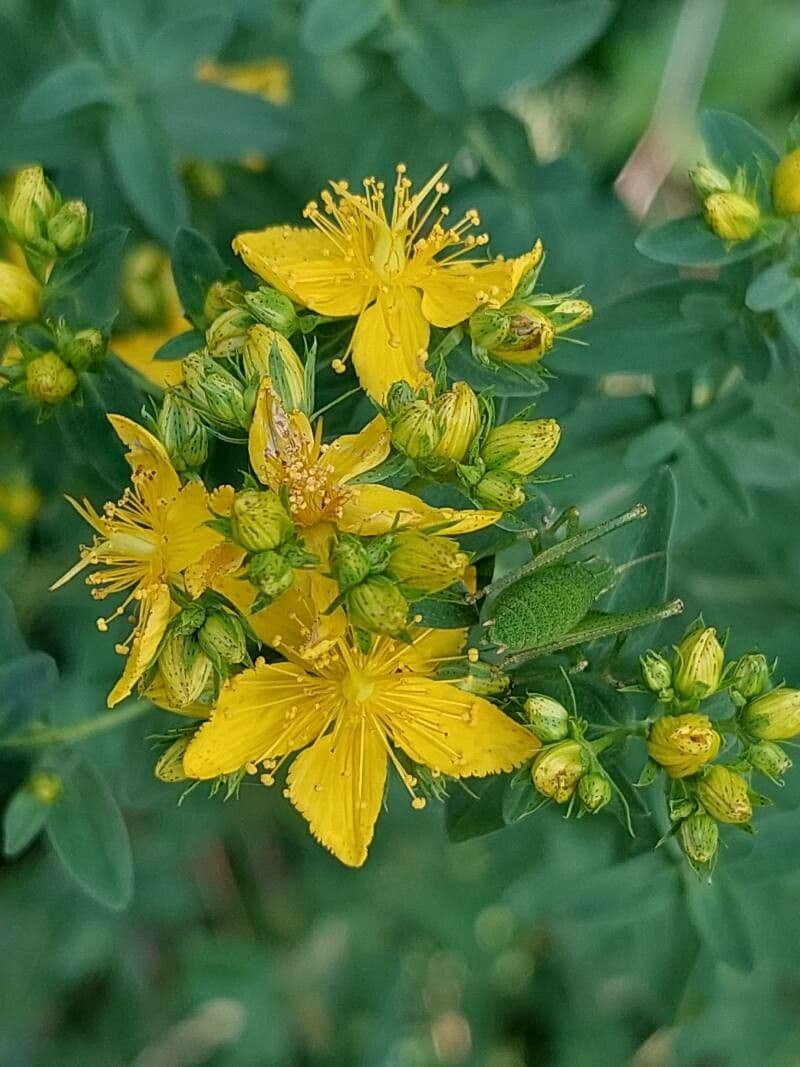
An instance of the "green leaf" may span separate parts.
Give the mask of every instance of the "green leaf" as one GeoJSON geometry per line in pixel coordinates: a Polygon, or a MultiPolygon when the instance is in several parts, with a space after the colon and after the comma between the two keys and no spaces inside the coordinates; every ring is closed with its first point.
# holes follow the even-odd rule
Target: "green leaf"
{"type": "Polygon", "coordinates": [[[187,223],[189,212],[187,197],[176,171],[170,148],[152,117],[139,104],[129,104],[112,110],[107,129],[107,146],[117,179],[133,209],[145,224],[162,240],[171,241],[177,228],[187,223]]]}
{"type": "Polygon", "coordinates": [[[80,58],[61,65],[52,70],[26,94],[20,110],[20,117],[27,122],[39,122],[61,117],[86,106],[112,102],[114,90],[103,67],[95,61],[88,58],[80,58]]]}
{"type": "MultiPolygon", "coordinates": [[[[533,398],[548,391],[547,381],[538,368],[538,364],[524,365],[509,364],[495,361],[488,367],[473,356],[468,345],[462,344],[447,357],[447,371],[449,380],[467,380],[475,391],[491,390],[498,397],[512,396],[533,398]]],[[[581,348],[581,354],[586,356],[586,350],[581,348]]]]}
{"type": "Polygon", "coordinates": [[[153,361],[173,361],[182,359],[191,352],[204,346],[204,334],[199,330],[192,329],[179,334],[171,338],[160,347],[153,356],[153,361]]]}
{"type": "Polygon", "coordinates": [[[182,157],[196,157],[213,161],[237,161],[250,153],[273,155],[286,145],[289,129],[285,113],[257,95],[236,91],[212,84],[196,82],[163,89],[152,101],[153,111],[163,127],[173,149],[182,157]]]}
{"type": "Polygon", "coordinates": [[[64,777],[62,791],[52,808],[46,829],[49,840],[65,869],[84,891],[100,903],[113,910],[122,910],[130,903],[133,891],[133,867],[128,832],[114,797],[105,780],[91,764],[80,758],[64,777]]]}
{"type": "Polygon", "coordinates": [[[52,315],[64,315],[73,329],[85,326],[94,326],[102,330],[109,329],[118,312],[119,286],[124,248],[129,232],[125,227],[112,227],[93,233],[89,241],[78,254],[57,261],[44,292],[48,313],[52,315]]]}
{"type": "Polygon", "coordinates": [[[669,420],[664,420],[655,423],[632,440],[625,453],[624,462],[629,469],[648,468],[665,463],[684,447],[686,440],[685,432],[681,426],[669,420]]]}
{"type": "Polygon", "coordinates": [[[398,71],[411,89],[434,113],[455,117],[462,116],[468,110],[456,62],[448,42],[441,30],[426,15],[425,6],[417,4],[413,10],[413,14],[398,35],[395,56],[398,71]]]}
{"type": "Polygon", "coordinates": [[[49,655],[39,651],[26,651],[0,666],[0,726],[4,731],[12,731],[41,711],[42,706],[51,695],[58,682],[58,671],[55,663],[49,655]]]}
{"type": "Polygon", "coordinates": [[[698,935],[715,958],[745,972],[752,968],[754,960],[753,944],[742,902],[734,891],[732,883],[717,869],[710,884],[705,880],[701,880],[691,870],[684,872],[686,900],[690,917],[698,935]]]}
{"type": "Polygon", "coordinates": [[[711,161],[731,178],[739,165],[744,167],[750,182],[754,181],[762,175],[760,160],[772,165],[778,162],[778,153],[761,133],[739,116],[722,110],[705,109],[699,115],[699,127],[711,161]]]}
{"type": "Polygon", "coordinates": [[[191,321],[201,328],[205,325],[204,316],[204,305],[208,289],[214,282],[225,279],[229,272],[215,248],[202,234],[188,227],[182,227],[176,235],[172,252],[172,267],[175,283],[181,303],[191,321]]]}
{"type": "Polygon", "coordinates": [[[379,24],[389,6],[388,0],[311,0],[305,14],[302,29],[302,39],[306,48],[319,55],[329,55],[350,47],[358,42],[379,24]]]}
{"type": "Polygon", "coordinates": [[[771,225],[752,239],[729,246],[709,229],[700,214],[672,220],[640,234],[635,243],[637,251],[655,261],[673,265],[693,265],[718,266],[738,262],[752,257],[774,242],[783,226],[771,225]]]}
{"type": "Polygon", "coordinates": [[[789,263],[781,261],[772,264],[754,277],[747,288],[745,302],[748,308],[756,313],[770,311],[784,306],[800,294],[800,281],[789,263]]]}
{"type": "Polygon", "coordinates": [[[446,827],[449,838],[455,842],[465,841],[477,836],[481,836],[502,828],[506,825],[503,810],[504,799],[508,777],[504,775],[494,775],[481,779],[468,779],[462,784],[454,783],[445,805],[445,815],[446,827]]]}
{"type": "Polygon", "coordinates": [[[216,56],[233,32],[234,21],[230,14],[221,11],[193,13],[187,16],[170,19],[161,25],[146,41],[139,58],[148,71],[150,85],[162,86],[171,82],[192,80],[198,61],[216,56]]]}
{"type": "Polygon", "coordinates": [[[6,856],[13,857],[24,851],[43,829],[52,806],[39,799],[27,783],[14,793],[5,810],[3,820],[3,851],[6,856]]]}

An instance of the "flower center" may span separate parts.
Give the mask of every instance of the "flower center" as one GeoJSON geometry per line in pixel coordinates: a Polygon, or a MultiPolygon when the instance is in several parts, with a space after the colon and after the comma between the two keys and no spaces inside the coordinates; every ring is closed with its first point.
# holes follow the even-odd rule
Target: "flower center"
{"type": "Polygon", "coordinates": [[[406,233],[402,231],[398,232],[391,230],[387,225],[380,223],[375,226],[375,234],[374,243],[371,255],[371,260],[374,271],[384,280],[401,274],[406,264],[406,233]]]}
{"type": "Polygon", "coordinates": [[[351,668],[343,676],[341,682],[341,693],[349,705],[362,705],[369,701],[375,691],[375,682],[369,675],[355,668],[351,668]]]}

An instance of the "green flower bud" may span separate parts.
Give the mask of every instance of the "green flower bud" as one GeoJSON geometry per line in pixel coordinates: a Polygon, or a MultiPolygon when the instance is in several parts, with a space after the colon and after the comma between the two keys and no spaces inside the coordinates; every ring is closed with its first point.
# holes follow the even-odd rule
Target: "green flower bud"
{"type": "Polygon", "coordinates": [[[224,428],[241,429],[248,429],[251,419],[245,399],[243,386],[238,379],[201,353],[192,353],[182,361],[183,379],[191,397],[210,419],[224,428]]]}
{"type": "Polygon", "coordinates": [[[752,816],[752,807],[749,795],[747,782],[741,775],[724,765],[718,764],[712,765],[696,787],[696,794],[708,815],[720,822],[735,824],[748,823],[752,816]]]}
{"type": "Polygon", "coordinates": [[[656,720],[650,727],[647,745],[650,758],[665,769],[671,778],[684,778],[697,773],[701,767],[716,758],[721,744],[721,738],[706,715],[695,713],[687,713],[676,716],[664,716],[656,720]]]}
{"type": "Polygon", "coordinates": [[[173,632],[166,637],[158,659],[159,670],[170,702],[177,708],[187,707],[197,701],[211,681],[213,670],[212,662],[202,650],[195,636],[173,632]]]}
{"type": "Polygon", "coordinates": [[[532,778],[534,785],[539,792],[559,804],[567,802],[573,795],[580,779],[587,772],[589,765],[588,756],[582,744],[575,740],[566,740],[545,747],[535,759],[532,770],[532,778]]]}
{"type": "Polygon", "coordinates": [[[415,400],[402,407],[398,413],[390,417],[389,424],[393,444],[401,452],[413,459],[425,459],[433,454],[441,438],[442,434],[435,412],[429,403],[423,400],[415,400]]]}
{"type": "Polygon", "coordinates": [[[778,215],[785,216],[800,213],[800,148],[795,148],[782,157],[775,169],[772,185],[772,197],[775,210],[778,215]]]}
{"type": "Polygon", "coordinates": [[[253,317],[247,309],[242,307],[232,307],[218,315],[206,331],[206,345],[211,356],[216,359],[221,359],[238,355],[242,353],[249,329],[254,323],[253,317]]]}
{"type": "Polygon", "coordinates": [[[16,234],[22,243],[31,243],[46,237],[48,219],[58,206],[57,196],[50,182],[46,179],[41,166],[33,166],[22,169],[17,173],[8,206],[8,218],[16,234]]]}
{"type": "Polygon", "coordinates": [[[87,240],[90,234],[92,226],[92,221],[86,205],[82,200],[71,200],[64,203],[47,223],[47,235],[49,239],[59,252],[66,254],[72,253],[83,245],[87,240]]]}
{"type": "Polygon", "coordinates": [[[27,784],[29,789],[39,802],[48,806],[52,805],[61,794],[63,785],[62,780],[56,773],[44,771],[37,771],[31,774],[27,784]]]}
{"type": "Polygon", "coordinates": [[[640,659],[640,665],[642,676],[646,686],[652,691],[658,693],[670,688],[672,684],[672,666],[663,656],[649,649],[640,659]]]}
{"type": "Polygon", "coordinates": [[[766,657],[760,653],[750,653],[741,657],[736,664],[731,677],[731,689],[740,695],[745,700],[749,700],[761,694],[768,684],[770,673],[766,657]]]}
{"type": "Polygon", "coordinates": [[[259,552],[276,549],[289,538],[294,529],[293,523],[277,494],[270,490],[246,489],[235,494],[231,514],[232,539],[250,552],[259,552]]]}
{"type": "Polygon", "coordinates": [[[158,416],[157,424],[158,433],[177,472],[184,472],[198,468],[206,461],[208,454],[208,434],[205,426],[191,405],[178,394],[170,390],[165,393],[158,416]]]}
{"type": "Polygon", "coordinates": [[[243,352],[243,364],[246,378],[269,376],[286,412],[305,409],[305,369],[299,357],[290,343],[283,335],[263,324],[257,324],[247,331],[243,352]]]}
{"type": "Polygon", "coordinates": [[[447,538],[425,534],[415,530],[407,530],[394,535],[386,573],[415,594],[425,596],[444,590],[463,577],[469,562],[469,556],[461,550],[458,542],[447,538]]]}
{"type": "Polygon", "coordinates": [[[439,459],[460,462],[464,459],[480,427],[480,410],[477,398],[474,392],[466,382],[460,381],[454,384],[451,390],[440,395],[434,403],[434,412],[441,431],[441,435],[433,451],[433,455],[439,459]]]}
{"type": "Polygon", "coordinates": [[[482,446],[480,455],[489,470],[500,469],[523,476],[529,475],[539,468],[554,452],[559,442],[561,432],[558,422],[553,419],[536,419],[529,421],[512,421],[490,430],[482,446]]]}
{"type": "Polygon", "coordinates": [[[775,782],[780,782],[781,778],[792,766],[792,762],[782,748],[773,741],[761,740],[750,746],[747,751],[746,755],[751,766],[775,782]]]}
{"type": "Polygon", "coordinates": [[[481,506],[506,512],[510,512],[521,506],[526,500],[526,495],[518,476],[509,471],[499,469],[489,471],[481,478],[474,490],[474,497],[481,506]]]}
{"type": "Polygon", "coordinates": [[[101,365],[106,352],[107,342],[100,330],[93,328],[87,328],[78,331],[65,346],[63,352],[64,357],[77,372],[84,372],[98,369],[101,365]]]}
{"type": "Polygon", "coordinates": [[[351,622],[353,626],[375,633],[395,637],[401,637],[405,630],[408,611],[408,603],[394,582],[383,575],[375,575],[367,578],[348,592],[347,604],[351,622]]]}
{"type": "Polygon", "coordinates": [[[40,313],[40,305],[41,287],[34,277],[27,271],[15,264],[0,261],[0,321],[19,322],[28,322],[37,319],[40,313]]]}
{"type": "Polygon", "coordinates": [[[154,774],[160,780],[166,782],[173,782],[186,780],[186,775],[183,768],[183,757],[186,749],[191,739],[191,735],[186,734],[175,740],[162,754],[155,765],[154,774]]]}
{"type": "Polygon", "coordinates": [[[701,700],[713,694],[719,686],[724,660],[724,651],[717,638],[715,629],[710,627],[700,627],[687,634],[678,647],[676,655],[677,662],[673,677],[673,686],[677,693],[686,700],[701,700]]]}
{"type": "Polygon", "coordinates": [[[342,591],[347,590],[363,581],[371,571],[371,561],[367,550],[357,536],[346,534],[341,534],[339,539],[332,548],[330,558],[331,570],[342,591]]]}
{"type": "Polygon", "coordinates": [[[585,810],[592,814],[596,814],[609,803],[612,797],[612,789],[610,781],[604,774],[595,772],[587,774],[579,780],[577,788],[579,798],[585,810]]]}
{"type": "Polygon", "coordinates": [[[218,280],[210,285],[206,293],[203,309],[203,318],[206,323],[211,323],[222,314],[234,307],[241,307],[244,299],[244,295],[240,283],[236,281],[226,281],[218,280]]]}
{"type": "Polygon", "coordinates": [[[273,550],[257,552],[249,560],[247,566],[247,577],[251,584],[255,586],[263,596],[271,600],[276,600],[291,587],[294,581],[294,573],[291,563],[280,554],[273,550]]]}
{"type": "Polygon", "coordinates": [[[51,352],[35,358],[28,363],[26,369],[26,392],[33,400],[45,404],[56,405],[67,399],[76,389],[78,382],[75,372],[55,353],[51,352]]]}
{"type": "Polygon", "coordinates": [[[297,331],[299,324],[295,308],[291,300],[271,287],[261,285],[257,291],[246,293],[244,299],[249,309],[256,320],[287,337],[297,331]]]}
{"type": "Polygon", "coordinates": [[[392,384],[387,394],[386,407],[387,415],[392,416],[399,414],[401,410],[416,399],[415,394],[408,382],[402,380],[392,384]]]}
{"type": "Polygon", "coordinates": [[[568,736],[569,713],[565,707],[553,698],[542,694],[529,694],[524,703],[524,711],[528,721],[531,725],[534,734],[543,742],[548,743],[563,740],[568,736]]]}
{"type": "Polygon", "coordinates": [[[511,302],[498,309],[480,309],[472,315],[469,326],[471,336],[476,345],[486,350],[493,358],[502,362],[521,364],[530,364],[538,361],[553,347],[555,330],[552,320],[538,308],[525,302],[511,302]]]}
{"type": "Polygon", "coordinates": [[[247,655],[246,638],[243,625],[237,616],[229,612],[215,610],[208,613],[205,621],[198,632],[198,640],[201,648],[214,663],[220,661],[224,664],[231,665],[243,662],[247,655]]]}
{"type": "Polygon", "coordinates": [[[777,741],[790,739],[800,733],[800,690],[785,688],[778,688],[760,696],[748,703],[740,713],[740,721],[747,733],[756,738],[777,741]]]}
{"type": "Polygon", "coordinates": [[[552,323],[557,336],[579,327],[592,319],[594,312],[592,305],[585,299],[564,299],[548,312],[548,317],[552,323]]]}
{"type": "Polygon", "coordinates": [[[709,864],[714,859],[718,846],[719,831],[717,823],[706,813],[696,813],[687,817],[681,822],[680,831],[680,841],[682,849],[690,861],[697,866],[703,866],[709,864]]]}
{"type": "Polygon", "coordinates": [[[717,236],[726,241],[732,243],[750,239],[759,230],[761,219],[758,204],[736,191],[714,193],[706,199],[703,206],[704,216],[709,227],[717,236]]]}
{"type": "Polygon", "coordinates": [[[713,167],[703,164],[699,164],[689,171],[689,177],[699,197],[704,201],[713,194],[729,192],[732,184],[725,174],[713,167]]]}
{"type": "Polygon", "coordinates": [[[204,623],[206,616],[206,609],[200,603],[190,603],[177,614],[170,622],[170,632],[186,636],[196,633],[204,623]]]}

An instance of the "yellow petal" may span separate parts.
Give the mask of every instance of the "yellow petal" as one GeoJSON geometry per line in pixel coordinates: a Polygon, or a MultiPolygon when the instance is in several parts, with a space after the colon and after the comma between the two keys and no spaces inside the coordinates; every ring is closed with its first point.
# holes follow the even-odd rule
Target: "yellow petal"
{"type": "Polygon", "coordinates": [[[146,590],[139,603],[139,619],[123,673],[108,695],[107,704],[111,708],[127,697],[154,657],[166,629],[171,613],[171,599],[168,586],[163,583],[146,590]]]}
{"type": "MultiPolygon", "coordinates": [[[[304,746],[317,737],[325,722],[325,715],[306,694],[310,683],[319,687],[323,684],[307,675],[301,667],[287,663],[267,664],[261,661],[253,668],[242,672],[223,687],[215,710],[194,736],[186,750],[183,763],[186,776],[197,779],[207,779],[239,770],[247,763],[281,756],[304,746]]],[[[334,683],[327,683],[332,691],[334,683]]]]}
{"type": "Polygon", "coordinates": [[[261,384],[257,398],[249,434],[248,447],[250,463],[261,483],[276,490],[281,486],[281,462],[291,459],[297,461],[298,457],[304,457],[313,449],[314,437],[307,417],[299,411],[286,413],[268,381],[264,379],[261,384]]]}
{"type": "Polygon", "coordinates": [[[186,590],[194,600],[204,592],[224,577],[237,571],[243,564],[246,554],[243,550],[227,542],[221,542],[205,552],[200,559],[186,567],[184,578],[186,590]]]}
{"type": "Polygon", "coordinates": [[[336,243],[316,228],[276,226],[264,230],[239,234],[233,241],[233,248],[251,270],[297,303],[325,315],[338,316],[356,316],[368,301],[372,284],[368,273],[349,259],[345,259],[336,243]]]}
{"type": "Polygon", "coordinates": [[[537,242],[531,251],[524,255],[510,260],[496,260],[485,265],[459,262],[444,266],[433,266],[420,283],[423,290],[422,311],[429,322],[441,328],[451,327],[467,319],[480,304],[489,303],[500,305],[510,299],[523,275],[540,261],[542,254],[541,242],[537,242]]]}
{"type": "Polygon", "coordinates": [[[467,628],[456,628],[454,629],[430,629],[420,637],[416,637],[400,657],[400,661],[412,670],[425,674],[431,674],[442,660],[446,660],[459,655],[464,650],[468,632],[467,628]]]}
{"type": "Polygon", "coordinates": [[[406,380],[414,389],[431,382],[421,354],[427,352],[429,337],[429,326],[422,311],[420,294],[411,286],[395,286],[389,294],[383,295],[360,315],[352,338],[352,358],[361,386],[378,403],[384,402],[389,389],[394,382],[406,380]]]}
{"type": "Polygon", "coordinates": [[[181,360],[155,360],[154,357],[159,348],[176,335],[185,331],[188,327],[185,319],[180,316],[164,330],[142,330],[114,336],[110,343],[111,350],[126,364],[152,384],[162,388],[179,385],[183,379],[181,360]]]}
{"type": "Polygon", "coordinates": [[[208,497],[204,486],[197,482],[190,482],[180,490],[166,510],[166,538],[165,555],[170,573],[178,573],[200,558],[222,540],[222,535],[204,525],[213,517],[208,508],[208,497]]]}
{"type": "Polygon", "coordinates": [[[157,672],[153,681],[142,693],[143,697],[160,708],[188,718],[201,719],[207,719],[210,713],[210,707],[197,702],[179,708],[175,707],[169,694],[160,672],[157,672]]]}
{"type": "Polygon", "coordinates": [[[391,446],[391,437],[383,415],[378,415],[358,433],[339,437],[325,449],[325,461],[332,465],[336,482],[345,482],[376,467],[388,457],[391,446]]]}
{"type": "Polygon", "coordinates": [[[513,769],[529,759],[540,746],[538,739],[484,698],[467,693],[450,684],[412,675],[380,685],[375,701],[395,743],[406,752],[411,760],[452,777],[483,776],[513,769]]]}
{"type": "Polygon", "coordinates": [[[380,733],[365,715],[347,715],[338,720],[335,730],[318,739],[315,744],[295,758],[288,773],[287,784],[289,799],[308,822],[312,835],[343,863],[354,868],[364,864],[384,795],[387,756],[380,733]]]}
{"type": "Polygon", "coordinates": [[[500,516],[500,512],[481,510],[458,510],[450,508],[437,508],[427,504],[412,494],[380,484],[365,484],[352,487],[350,495],[344,503],[338,526],[345,531],[365,536],[380,535],[393,529],[426,526],[434,527],[436,532],[451,535],[476,531],[497,521],[500,516]]]}
{"type": "Polygon", "coordinates": [[[175,495],[180,487],[180,481],[161,442],[141,425],[126,417],[109,413],[108,418],[118,437],[127,448],[126,459],[133,471],[152,471],[155,479],[142,485],[149,495],[170,500],[175,495]]]}

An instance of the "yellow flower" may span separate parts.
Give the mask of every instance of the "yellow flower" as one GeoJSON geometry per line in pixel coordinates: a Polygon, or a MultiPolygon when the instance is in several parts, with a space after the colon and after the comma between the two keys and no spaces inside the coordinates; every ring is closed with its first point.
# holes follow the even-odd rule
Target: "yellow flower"
{"type": "Polygon", "coordinates": [[[40,302],[41,287],[34,277],[23,267],[10,262],[0,261],[0,321],[24,322],[36,320],[40,312],[40,302]]]}
{"type": "MultiPolygon", "coordinates": [[[[345,613],[322,614],[339,593],[338,584],[321,571],[328,570],[330,544],[335,530],[366,536],[380,535],[399,528],[432,527],[437,533],[458,535],[484,528],[499,519],[500,512],[484,510],[458,510],[430,506],[412,494],[380,484],[352,484],[353,479],[377,467],[390,453],[390,435],[383,416],[378,416],[356,434],[341,436],[329,445],[322,444],[322,423],[318,421],[314,430],[302,411],[286,412],[266,379],[259,390],[249,437],[250,463],[260,482],[277,493],[285,493],[291,516],[308,550],[320,557],[320,569],[296,571],[294,585],[288,593],[252,617],[251,623],[257,635],[268,644],[276,645],[276,636],[285,636],[288,615],[298,614],[307,636],[303,655],[318,654],[343,633],[345,613]]],[[[230,575],[240,566],[244,555],[230,554],[230,546],[220,547],[215,553],[221,564],[215,577],[203,577],[248,614],[255,594],[252,585],[230,575]]],[[[186,580],[194,596],[201,587],[191,568],[186,580]]]]}
{"type": "Polygon", "coordinates": [[[124,600],[108,619],[98,619],[98,627],[105,632],[110,621],[121,615],[132,601],[138,602],[138,619],[131,639],[117,648],[128,656],[124,672],[108,696],[108,706],[113,707],[129,694],[157,651],[172,612],[170,584],[189,565],[219,542],[222,536],[203,525],[212,517],[205,488],[195,481],[183,486],[160,442],[140,426],[123,416],[109,415],[112,426],[129,451],[125,454],[132,471],[131,484],[119,502],[106,504],[100,515],[87,500],[70,502],[96,532],[92,546],[81,549],[81,560],[50,588],[57,589],[85,568],[98,568],[86,579],[96,600],[104,600],[109,594],[128,593],[124,600]]]}
{"type": "Polygon", "coordinates": [[[423,631],[411,646],[380,637],[366,654],[358,649],[347,634],[335,642],[324,659],[310,664],[295,656],[295,662],[266,663],[262,660],[223,687],[216,710],[190,741],[182,763],[189,778],[208,779],[243,769],[260,775],[265,786],[273,783],[278,766],[300,749],[289,770],[285,795],[308,821],[313,836],[345,864],[356,868],[364,863],[384,797],[388,764],[392,763],[411,796],[414,808],[424,808],[424,799],[415,795],[416,777],[402,765],[395,749],[433,773],[457,778],[509,771],[531,757],[540,744],[535,737],[488,701],[432,676],[439,658],[455,655],[464,643],[465,631],[423,631]]]}
{"type": "Polygon", "coordinates": [[[322,191],[323,210],[312,200],[303,212],[315,228],[274,227],[238,235],[232,246],[254,272],[298,303],[327,316],[358,316],[350,347],[361,386],[380,403],[394,382],[404,380],[416,388],[430,381],[425,365],[431,324],[445,329],[466,320],[480,304],[505,304],[523,275],[542,257],[540,244],[525,256],[510,260],[474,256],[488,241],[488,235],[468,233],[481,222],[474,209],[453,225],[446,225],[448,209],[438,204],[449,187],[441,180],[447,167],[443,166],[413,195],[404,164],[398,166],[391,211],[386,213],[384,182],[365,178],[363,194],[351,193],[346,182],[331,182],[333,193],[322,191]]]}
{"type": "Polygon", "coordinates": [[[692,713],[676,716],[665,716],[657,720],[651,727],[648,740],[648,753],[655,762],[664,767],[670,777],[681,778],[695,774],[702,766],[715,758],[719,751],[721,739],[706,715],[692,713]]]}
{"type": "Polygon", "coordinates": [[[277,57],[270,57],[259,60],[248,62],[221,64],[211,59],[206,59],[199,64],[196,70],[196,77],[201,81],[207,82],[236,91],[260,96],[275,106],[286,106],[291,100],[291,71],[287,63],[277,57]]]}

